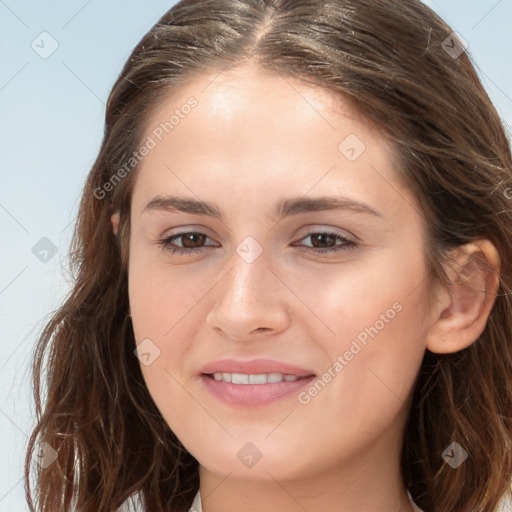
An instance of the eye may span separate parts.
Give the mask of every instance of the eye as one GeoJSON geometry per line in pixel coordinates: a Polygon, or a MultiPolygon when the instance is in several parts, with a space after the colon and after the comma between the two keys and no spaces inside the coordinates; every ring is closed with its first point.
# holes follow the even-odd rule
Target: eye
{"type": "Polygon", "coordinates": [[[175,234],[157,241],[158,245],[162,246],[162,248],[171,252],[171,253],[184,254],[191,254],[203,250],[204,246],[195,247],[205,242],[205,239],[209,238],[205,233],[193,231],[191,232],[186,232],[175,234]],[[177,246],[173,244],[173,241],[182,239],[181,244],[177,246]]]}
{"type": "MultiPolygon", "coordinates": [[[[175,234],[156,241],[157,244],[161,246],[164,250],[169,251],[173,254],[186,254],[190,255],[203,250],[208,246],[217,246],[214,244],[203,245],[209,238],[206,234],[201,232],[192,231],[175,234]],[[176,245],[174,241],[181,241],[180,245],[176,245]]],[[[312,245],[306,246],[306,250],[315,253],[321,254],[330,252],[345,251],[356,247],[357,243],[336,233],[319,231],[321,232],[311,232],[300,240],[303,241],[310,238],[312,245]],[[338,239],[340,244],[335,244],[338,239]],[[321,247],[326,244],[328,247],[321,247]]]]}
{"type": "Polygon", "coordinates": [[[307,239],[311,239],[313,252],[319,253],[319,254],[331,252],[345,251],[350,249],[354,249],[357,245],[357,243],[336,233],[330,232],[324,232],[312,232],[301,239],[303,241],[307,239]],[[336,245],[336,240],[340,240],[341,244],[336,245]],[[329,247],[318,247],[327,244],[329,247]]]}

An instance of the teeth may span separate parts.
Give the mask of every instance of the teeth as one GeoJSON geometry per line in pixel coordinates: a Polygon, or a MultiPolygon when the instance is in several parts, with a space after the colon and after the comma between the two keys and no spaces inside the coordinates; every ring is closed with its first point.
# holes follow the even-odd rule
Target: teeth
{"type": "Polygon", "coordinates": [[[268,382],[267,377],[265,374],[260,374],[256,375],[248,375],[248,382],[251,384],[264,384],[268,382]]]}
{"type": "Polygon", "coordinates": [[[282,374],[276,373],[269,373],[267,378],[267,382],[272,383],[277,383],[282,381],[284,377],[282,374]]]}
{"type": "Polygon", "coordinates": [[[238,374],[234,373],[232,374],[231,375],[231,382],[234,384],[248,384],[249,382],[249,375],[245,374],[238,374]]]}
{"type": "Polygon", "coordinates": [[[282,380],[289,382],[298,380],[299,377],[292,375],[286,375],[278,373],[260,374],[255,375],[253,374],[243,374],[235,373],[215,372],[212,377],[218,381],[222,381],[235,384],[255,384],[278,383],[284,381],[282,380]]]}

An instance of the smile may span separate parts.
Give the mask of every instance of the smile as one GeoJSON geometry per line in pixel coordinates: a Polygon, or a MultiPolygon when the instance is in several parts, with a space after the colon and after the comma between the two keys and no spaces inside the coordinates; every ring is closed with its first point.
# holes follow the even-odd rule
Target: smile
{"type": "Polygon", "coordinates": [[[258,374],[249,374],[217,372],[211,374],[202,374],[201,379],[209,396],[231,407],[242,409],[247,409],[266,406],[288,399],[293,398],[305,388],[310,385],[315,375],[300,377],[292,375],[278,373],[258,374]]]}
{"type": "Polygon", "coordinates": [[[300,379],[300,377],[293,375],[277,373],[259,374],[228,373],[228,372],[216,372],[212,374],[214,379],[217,381],[221,381],[236,384],[257,384],[278,383],[283,381],[292,382],[300,379]]]}

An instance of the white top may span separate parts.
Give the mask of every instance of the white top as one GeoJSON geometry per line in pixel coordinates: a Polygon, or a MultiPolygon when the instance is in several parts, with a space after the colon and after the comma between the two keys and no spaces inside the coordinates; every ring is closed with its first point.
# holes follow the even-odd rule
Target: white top
{"type": "MultiPolygon", "coordinates": [[[[203,512],[202,508],[202,504],[200,494],[200,490],[198,490],[195,497],[191,507],[188,512],[203,512]]],[[[411,496],[409,492],[408,493],[408,494],[411,504],[413,508],[414,512],[423,512],[413,501],[411,496]]]]}

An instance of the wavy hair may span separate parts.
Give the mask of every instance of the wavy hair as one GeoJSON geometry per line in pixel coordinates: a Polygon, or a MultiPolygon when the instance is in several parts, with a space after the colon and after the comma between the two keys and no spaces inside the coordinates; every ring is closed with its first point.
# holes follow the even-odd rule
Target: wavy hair
{"type": "Polygon", "coordinates": [[[149,512],[186,512],[199,486],[198,465],[169,428],[149,394],[141,374],[129,312],[127,276],[130,201],[136,169],[120,174],[125,159],[139,148],[152,110],[170,93],[205,71],[220,71],[252,61],[266,69],[318,85],[352,101],[362,115],[383,129],[400,155],[400,176],[417,198],[428,226],[427,259],[432,282],[447,282],[443,264],[450,249],[480,237],[488,238],[497,248],[502,262],[498,295],[483,333],[471,346],[454,354],[435,354],[427,350],[415,384],[411,411],[405,428],[401,464],[403,480],[416,502],[427,512],[493,512],[510,485],[512,474],[512,215],[510,210],[512,161],[510,146],[503,124],[482,85],[467,52],[457,46],[450,27],[419,0],[181,0],[157,22],[134,49],[108,97],[103,143],[84,187],[70,251],[70,263],[74,282],[70,293],[43,330],[34,352],[32,369],[37,420],[29,441],[25,463],[27,501],[31,511],[110,512],[137,498],[149,512]],[[469,458],[455,471],[442,460],[442,451],[455,439],[469,452],[469,458]],[[47,467],[35,463],[35,452],[42,446],[56,451],[57,459],[47,467]],[[114,236],[109,216],[120,211],[119,235],[114,236]]]}

